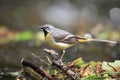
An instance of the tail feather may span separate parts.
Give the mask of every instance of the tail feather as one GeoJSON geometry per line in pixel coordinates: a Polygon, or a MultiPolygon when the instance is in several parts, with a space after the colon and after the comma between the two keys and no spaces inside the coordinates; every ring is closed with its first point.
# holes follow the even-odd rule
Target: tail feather
{"type": "Polygon", "coordinates": [[[86,43],[93,42],[104,43],[105,43],[109,45],[115,45],[119,42],[115,41],[106,40],[96,39],[90,39],[84,38],[86,39],[81,39],[77,40],[81,43],[86,43]]]}
{"type": "Polygon", "coordinates": [[[95,39],[87,39],[87,42],[103,42],[108,43],[112,43],[116,44],[118,42],[116,41],[107,40],[95,39]]]}

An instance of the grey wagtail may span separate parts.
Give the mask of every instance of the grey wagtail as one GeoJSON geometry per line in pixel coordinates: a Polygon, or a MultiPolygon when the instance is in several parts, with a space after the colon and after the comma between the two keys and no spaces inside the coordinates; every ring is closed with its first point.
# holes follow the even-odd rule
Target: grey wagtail
{"type": "Polygon", "coordinates": [[[82,44],[88,42],[93,41],[106,42],[116,44],[117,42],[116,41],[102,40],[96,39],[86,38],[75,35],[73,35],[73,34],[58,28],[53,27],[55,26],[49,24],[45,24],[45,25],[39,27],[43,30],[46,41],[51,47],[62,50],[62,53],[59,59],[62,60],[63,56],[64,56],[65,52],[66,49],[76,45],[78,44],[82,44]]]}

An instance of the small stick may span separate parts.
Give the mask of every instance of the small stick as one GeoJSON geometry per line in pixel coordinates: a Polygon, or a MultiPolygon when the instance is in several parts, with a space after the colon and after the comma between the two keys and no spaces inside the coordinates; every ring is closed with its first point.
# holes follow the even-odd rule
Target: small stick
{"type": "Polygon", "coordinates": [[[65,74],[71,78],[71,80],[79,80],[81,79],[77,76],[77,73],[76,73],[70,69],[60,60],[55,56],[52,55],[59,54],[53,50],[45,49],[44,50],[45,52],[50,55],[50,56],[53,60],[52,61],[52,65],[53,65],[58,68],[58,69],[63,71],[65,74]],[[78,78],[79,78],[80,79],[78,79],[78,78]]]}
{"type": "Polygon", "coordinates": [[[44,77],[48,78],[50,80],[55,80],[50,74],[46,72],[42,66],[37,66],[34,64],[30,62],[26,61],[23,59],[21,61],[22,66],[29,67],[31,68],[36,72],[44,77]]]}

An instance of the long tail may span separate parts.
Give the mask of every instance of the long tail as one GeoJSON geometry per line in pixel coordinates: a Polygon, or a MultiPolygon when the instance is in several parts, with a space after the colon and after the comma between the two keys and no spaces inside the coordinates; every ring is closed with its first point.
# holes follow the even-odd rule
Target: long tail
{"type": "Polygon", "coordinates": [[[87,39],[88,42],[101,42],[112,43],[116,44],[118,42],[116,41],[107,40],[95,39],[87,39]]]}
{"type": "Polygon", "coordinates": [[[81,39],[77,40],[81,43],[84,43],[89,42],[87,43],[92,42],[99,42],[106,43],[114,45],[118,43],[117,41],[104,40],[98,39],[91,39],[83,38],[85,39],[81,39]]]}

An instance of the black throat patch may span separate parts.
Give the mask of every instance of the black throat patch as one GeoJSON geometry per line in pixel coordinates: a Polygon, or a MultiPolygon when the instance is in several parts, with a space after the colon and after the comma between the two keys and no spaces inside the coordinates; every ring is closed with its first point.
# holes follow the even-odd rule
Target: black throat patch
{"type": "Polygon", "coordinates": [[[49,33],[44,29],[43,28],[44,36],[45,36],[49,33]]]}

